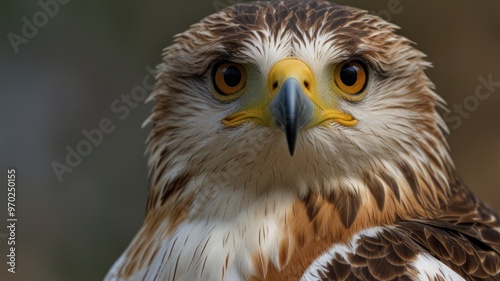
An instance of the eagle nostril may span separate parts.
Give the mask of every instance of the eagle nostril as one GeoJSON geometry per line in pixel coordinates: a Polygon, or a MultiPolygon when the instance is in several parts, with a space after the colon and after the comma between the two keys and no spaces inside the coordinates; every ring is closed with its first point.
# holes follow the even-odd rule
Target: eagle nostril
{"type": "Polygon", "coordinates": [[[274,90],[278,88],[278,81],[274,81],[274,83],[272,85],[272,90],[274,90]]]}
{"type": "Polygon", "coordinates": [[[310,90],[310,87],[309,89],[310,85],[308,81],[304,81],[303,83],[304,87],[308,90],[310,90]]]}

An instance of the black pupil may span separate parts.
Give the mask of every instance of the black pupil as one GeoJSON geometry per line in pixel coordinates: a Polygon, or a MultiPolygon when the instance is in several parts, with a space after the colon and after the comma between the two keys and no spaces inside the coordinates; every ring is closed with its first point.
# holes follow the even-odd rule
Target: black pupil
{"type": "Polygon", "coordinates": [[[342,67],[342,68],[340,72],[340,77],[343,83],[347,86],[353,86],[357,81],[359,68],[356,66],[351,64],[347,64],[342,67]]]}
{"type": "Polygon", "coordinates": [[[228,87],[234,87],[238,85],[241,81],[241,73],[239,69],[237,67],[233,66],[229,66],[229,67],[225,69],[224,74],[224,81],[228,87]]]}

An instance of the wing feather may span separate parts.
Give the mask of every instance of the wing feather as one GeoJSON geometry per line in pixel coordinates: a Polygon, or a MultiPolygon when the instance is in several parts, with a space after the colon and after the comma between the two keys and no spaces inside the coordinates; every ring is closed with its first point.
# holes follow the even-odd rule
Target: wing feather
{"type": "MultiPolygon", "coordinates": [[[[336,244],[312,263],[300,280],[444,280],[500,280],[500,256],[492,247],[465,233],[462,227],[456,228],[453,224],[442,222],[437,226],[435,220],[421,221],[400,221],[394,226],[373,228],[359,232],[346,244],[336,244]]],[[[487,233],[487,225],[480,231],[476,225],[474,233],[487,233]]],[[[489,230],[495,232],[494,228],[489,230]]]]}

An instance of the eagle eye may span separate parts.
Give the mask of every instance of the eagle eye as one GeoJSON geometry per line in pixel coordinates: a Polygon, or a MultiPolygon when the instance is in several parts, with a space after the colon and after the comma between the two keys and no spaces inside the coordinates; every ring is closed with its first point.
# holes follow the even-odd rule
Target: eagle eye
{"type": "Polygon", "coordinates": [[[366,68],[365,64],[360,61],[354,60],[356,61],[346,61],[341,63],[336,66],[334,73],[334,79],[336,84],[339,89],[346,93],[350,95],[354,95],[358,94],[364,90],[367,83],[367,75],[366,68]]]}
{"type": "Polygon", "coordinates": [[[213,75],[213,84],[216,91],[222,95],[226,96],[235,94],[239,91],[245,86],[246,80],[246,72],[243,66],[239,64],[233,63],[223,63],[218,65],[214,68],[213,75]]]}

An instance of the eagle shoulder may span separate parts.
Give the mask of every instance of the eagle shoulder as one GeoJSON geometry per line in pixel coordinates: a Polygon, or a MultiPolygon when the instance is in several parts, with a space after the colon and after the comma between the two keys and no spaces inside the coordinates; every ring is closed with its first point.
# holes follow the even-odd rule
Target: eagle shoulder
{"type": "Polygon", "coordinates": [[[416,220],[414,221],[398,221],[394,226],[376,227],[357,232],[348,243],[335,244],[314,261],[302,276],[302,281],[315,280],[500,280],[500,255],[499,250],[500,240],[494,240],[500,235],[498,230],[483,224],[469,225],[454,224],[450,222],[435,220],[416,220]],[[492,241],[484,239],[487,235],[492,241]]]}

